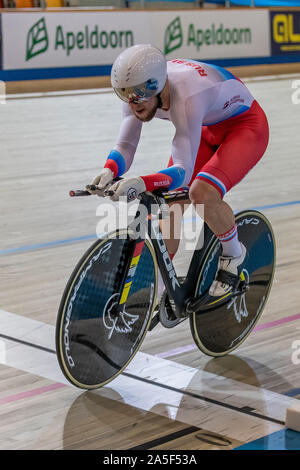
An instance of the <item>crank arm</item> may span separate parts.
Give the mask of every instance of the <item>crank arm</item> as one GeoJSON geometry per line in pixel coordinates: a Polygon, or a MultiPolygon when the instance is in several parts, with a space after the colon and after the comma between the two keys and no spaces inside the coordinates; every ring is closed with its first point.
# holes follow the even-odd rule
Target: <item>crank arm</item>
{"type": "Polygon", "coordinates": [[[204,295],[200,296],[202,297],[192,299],[187,303],[186,307],[186,311],[188,314],[195,313],[205,313],[215,309],[222,305],[225,305],[231,301],[234,297],[238,297],[244,294],[248,291],[249,287],[246,283],[241,288],[231,293],[231,295],[227,297],[224,301],[217,302],[211,305],[208,305],[204,303],[203,302],[204,295]]]}

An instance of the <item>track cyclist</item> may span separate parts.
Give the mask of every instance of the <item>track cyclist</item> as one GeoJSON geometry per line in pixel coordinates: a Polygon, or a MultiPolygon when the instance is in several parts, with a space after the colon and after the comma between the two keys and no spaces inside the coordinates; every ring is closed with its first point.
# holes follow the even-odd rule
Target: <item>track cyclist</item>
{"type": "MultiPolygon", "coordinates": [[[[234,214],[231,208],[223,199],[225,194],[240,181],[262,157],[268,145],[269,131],[266,115],[243,82],[222,67],[187,59],[179,59],[167,61],[161,51],[149,44],[140,44],[127,49],[118,56],[113,65],[111,75],[111,82],[115,92],[123,102],[123,118],[117,142],[109,154],[103,169],[93,182],[99,188],[95,191],[100,197],[108,186],[114,193],[110,198],[115,201],[133,191],[137,194],[161,188],[172,190],[189,186],[189,198],[196,208],[198,204],[204,205],[204,220],[220,241],[222,250],[215,278],[210,288],[205,302],[215,304],[230,296],[235,290],[247,254],[244,246],[239,240],[234,214]],[[152,174],[120,180],[111,186],[112,180],[128,171],[132,163],[140,137],[143,123],[154,119],[166,119],[172,122],[175,128],[171,154],[167,168],[152,174]]],[[[179,246],[179,240],[172,236],[166,242],[170,257],[173,258],[179,246]]],[[[160,276],[159,280],[158,299],[162,292],[164,286],[160,276]]]]}

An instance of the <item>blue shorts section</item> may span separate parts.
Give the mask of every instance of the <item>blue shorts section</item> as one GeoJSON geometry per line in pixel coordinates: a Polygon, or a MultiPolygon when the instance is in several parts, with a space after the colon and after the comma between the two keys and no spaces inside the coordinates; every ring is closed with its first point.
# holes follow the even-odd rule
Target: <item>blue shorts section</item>
{"type": "Polygon", "coordinates": [[[289,429],[284,429],[251,442],[238,447],[233,450],[300,450],[300,433],[289,429]]]}
{"type": "Polygon", "coordinates": [[[117,163],[118,167],[118,171],[117,176],[120,176],[124,174],[126,170],[126,163],[124,158],[121,153],[116,150],[112,150],[107,158],[113,160],[117,163]]]}
{"type": "Polygon", "coordinates": [[[168,188],[168,190],[172,190],[181,187],[185,177],[185,171],[183,168],[176,166],[171,166],[166,169],[158,172],[169,176],[172,178],[172,182],[168,188]]]}

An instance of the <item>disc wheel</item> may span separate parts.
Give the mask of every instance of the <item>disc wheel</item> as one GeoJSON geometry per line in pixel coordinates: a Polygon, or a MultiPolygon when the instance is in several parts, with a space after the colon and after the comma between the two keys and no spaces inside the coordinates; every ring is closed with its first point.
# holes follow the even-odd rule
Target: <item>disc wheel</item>
{"type": "MultiPolygon", "coordinates": [[[[229,302],[209,311],[194,313],[190,315],[190,324],[192,335],[199,349],[206,354],[215,357],[225,355],[237,348],[248,336],[261,316],[269,294],[272,284],[275,267],[275,241],[273,231],[270,223],[264,215],[254,210],[240,212],[236,217],[239,239],[246,247],[247,253],[242,272],[249,289],[243,294],[232,298],[229,302]]],[[[218,264],[218,260],[221,253],[221,246],[216,237],[208,251],[197,281],[195,294],[196,298],[208,290],[214,279],[218,264]]]]}
{"type": "Polygon", "coordinates": [[[87,389],[98,388],[108,383],[120,374],[130,362],[140,347],[150,324],[156,298],[157,280],[157,264],[153,248],[149,241],[145,241],[126,302],[120,311],[119,305],[120,295],[118,289],[128,258],[129,244],[133,242],[127,237],[127,231],[118,230],[95,242],[83,256],[72,273],[61,300],[56,325],[56,348],[59,365],[66,378],[75,386],[87,389]]]}

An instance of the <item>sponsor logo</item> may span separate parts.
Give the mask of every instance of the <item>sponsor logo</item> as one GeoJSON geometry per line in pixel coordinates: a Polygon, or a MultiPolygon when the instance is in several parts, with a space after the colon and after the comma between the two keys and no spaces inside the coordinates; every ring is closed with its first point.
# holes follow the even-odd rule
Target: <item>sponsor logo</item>
{"type": "Polygon", "coordinates": [[[237,226],[241,226],[250,224],[257,225],[260,223],[260,220],[256,218],[253,218],[249,219],[245,218],[241,220],[242,221],[237,222],[237,226]]]}
{"type": "MultiPolygon", "coordinates": [[[[248,333],[252,328],[255,322],[263,307],[265,302],[266,296],[263,296],[263,297],[257,310],[256,314],[245,330],[236,338],[232,341],[229,347],[229,348],[233,347],[236,343],[242,340],[248,333]]],[[[245,314],[245,308],[247,309],[245,300],[241,303],[243,304],[242,309],[238,313],[242,315],[240,316],[246,316],[241,314],[243,311],[245,314]]],[[[247,271],[244,269],[243,271],[245,276],[246,281],[247,279],[246,275],[247,271]]],[[[248,317],[248,311],[247,313],[246,317],[247,315],[248,317]]],[[[238,311],[238,308],[235,310],[238,311]]],[[[236,314],[236,318],[238,318],[237,316],[236,314]]],[[[243,296],[245,295],[244,293],[243,296]]]]}
{"type": "Polygon", "coordinates": [[[166,181],[158,181],[154,182],[154,187],[167,186],[171,183],[170,182],[169,180],[164,180],[166,181]]]}
{"type": "Polygon", "coordinates": [[[289,11],[282,12],[270,12],[271,41],[272,47],[272,54],[291,54],[300,52],[300,11],[289,11]]]}
{"type": "Polygon", "coordinates": [[[241,341],[247,334],[252,328],[254,323],[255,323],[256,317],[254,317],[252,321],[249,324],[245,330],[237,337],[232,341],[229,347],[229,349],[235,346],[235,344],[241,341]]]}
{"type": "MultiPolygon", "coordinates": [[[[248,312],[246,302],[246,293],[245,293],[240,296],[236,297],[233,298],[229,304],[228,303],[227,310],[229,310],[232,306],[237,321],[239,324],[242,320],[242,318],[247,318],[248,316],[248,312]]],[[[244,275],[246,284],[249,285],[249,281],[250,279],[248,271],[245,269],[243,269],[242,272],[244,275]]]]}
{"type": "Polygon", "coordinates": [[[138,195],[136,189],[134,188],[129,188],[127,192],[127,201],[130,202],[136,199],[138,195]]]}
{"type": "Polygon", "coordinates": [[[226,109],[227,108],[233,104],[238,103],[244,103],[244,99],[241,98],[240,95],[237,95],[232,98],[231,99],[230,101],[226,101],[223,107],[223,109],[226,109]]]}
{"type": "Polygon", "coordinates": [[[66,26],[56,25],[51,35],[48,30],[45,18],[42,18],[30,28],[27,35],[26,48],[26,61],[30,60],[37,56],[47,52],[51,49],[52,53],[63,51],[68,58],[75,51],[85,53],[92,50],[121,49],[129,47],[134,44],[134,34],[132,30],[112,30],[102,29],[97,24],[93,27],[86,25],[79,30],[66,30],[66,26]]]}
{"type": "Polygon", "coordinates": [[[171,62],[179,64],[185,64],[183,65],[189,66],[193,68],[198,72],[200,76],[207,76],[207,74],[204,69],[200,64],[195,63],[180,59],[176,59],[171,62]]]}
{"type": "Polygon", "coordinates": [[[125,305],[123,306],[123,310],[115,314],[116,309],[118,309],[119,303],[119,293],[114,293],[108,300],[104,308],[103,323],[105,327],[109,332],[108,339],[111,339],[111,337],[114,332],[122,334],[127,334],[132,332],[131,326],[139,319],[139,315],[132,315],[125,311],[125,305]]]}
{"type": "Polygon", "coordinates": [[[65,318],[64,330],[63,335],[63,340],[65,351],[65,355],[67,359],[69,366],[73,368],[75,365],[75,361],[71,355],[70,340],[70,333],[69,328],[72,314],[73,306],[77,296],[79,290],[88,272],[91,268],[94,263],[98,260],[100,256],[107,252],[111,248],[112,242],[109,242],[103,246],[96,255],[92,257],[88,265],[85,269],[81,274],[78,281],[75,285],[73,294],[69,301],[65,318]]]}
{"type": "Polygon", "coordinates": [[[26,61],[30,60],[30,59],[47,51],[49,46],[49,38],[45,18],[42,18],[31,27],[27,35],[27,39],[26,44],[27,44],[26,51],[26,61]]]}
{"type": "Polygon", "coordinates": [[[164,51],[165,55],[166,55],[175,50],[180,48],[182,46],[183,42],[183,34],[180,17],[179,16],[170,22],[170,23],[167,27],[165,32],[164,39],[164,51]]]}
{"type": "Polygon", "coordinates": [[[204,29],[193,23],[190,23],[187,27],[186,32],[184,30],[179,16],[170,22],[165,31],[164,38],[164,51],[166,55],[180,48],[184,45],[194,47],[199,51],[202,46],[219,46],[224,45],[232,47],[233,45],[250,44],[252,43],[252,31],[250,27],[239,28],[239,27],[232,28],[226,27],[223,23],[217,24],[213,23],[208,27],[204,29]]]}

